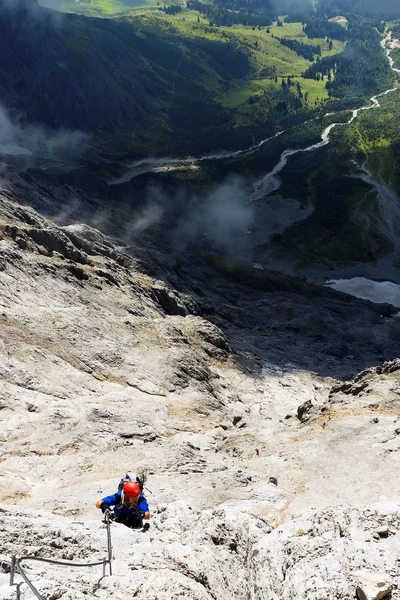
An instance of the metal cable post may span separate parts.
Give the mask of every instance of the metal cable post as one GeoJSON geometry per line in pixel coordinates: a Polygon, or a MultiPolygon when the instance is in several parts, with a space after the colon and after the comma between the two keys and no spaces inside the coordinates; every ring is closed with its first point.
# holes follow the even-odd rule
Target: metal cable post
{"type": "Polygon", "coordinates": [[[112,574],[112,542],[111,538],[110,521],[110,511],[107,511],[106,517],[107,537],[108,560],[109,567],[109,571],[110,577],[112,574]]]}
{"type": "Polygon", "coordinates": [[[23,582],[22,582],[18,584],[16,584],[16,588],[17,600],[20,600],[21,598],[21,591],[20,589],[23,584],[23,582]]]}
{"type": "Polygon", "coordinates": [[[21,589],[20,589],[24,582],[16,583],[14,582],[16,569],[17,559],[18,558],[14,555],[11,559],[10,572],[10,586],[15,586],[16,590],[17,600],[20,600],[21,596],[21,589]]]}
{"type": "Polygon", "coordinates": [[[14,584],[15,568],[16,560],[16,556],[12,556],[11,560],[10,571],[10,586],[13,586],[14,584]]]}

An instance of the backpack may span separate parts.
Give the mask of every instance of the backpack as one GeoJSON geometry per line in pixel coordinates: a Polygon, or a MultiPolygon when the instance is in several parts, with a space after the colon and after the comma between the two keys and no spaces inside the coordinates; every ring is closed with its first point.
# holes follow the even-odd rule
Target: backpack
{"type": "Polygon", "coordinates": [[[147,478],[146,472],[134,473],[136,472],[125,472],[121,477],[118,487],[118,492],[122,491],[125,483],[129,482],[133,482],[137,483],[142,491],[147,478]]]}

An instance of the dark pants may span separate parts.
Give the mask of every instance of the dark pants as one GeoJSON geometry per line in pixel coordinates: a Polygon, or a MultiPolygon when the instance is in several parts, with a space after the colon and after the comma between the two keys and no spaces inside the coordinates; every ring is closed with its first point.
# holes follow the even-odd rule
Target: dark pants
{"type": "Polygon", "coordinates": [[[128,527],[134,529],[138,529],[143,527],[143,523],[142,519],[135,518],[131,517],[131,518],[124,520],[122,520],[116,519],[116,522],[123,524],[128,527]]]}

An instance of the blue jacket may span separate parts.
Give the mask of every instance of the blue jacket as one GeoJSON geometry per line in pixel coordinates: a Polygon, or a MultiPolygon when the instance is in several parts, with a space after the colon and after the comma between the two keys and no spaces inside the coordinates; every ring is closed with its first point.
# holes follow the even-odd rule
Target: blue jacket
{"type": "Polygon", "coordinates": [[[128,520],[136,508],[137,507],[143,512],[149,512],[149,507],[146,499],[142,493],[140,496],[137,505],[134,505],[131,509],[122,504],[121,496],[121,492],[118,492],[109,496],[102,498],[102,502],[108,507],[114,506],[114,514],[116,519],[123,520],[128,520]]]}

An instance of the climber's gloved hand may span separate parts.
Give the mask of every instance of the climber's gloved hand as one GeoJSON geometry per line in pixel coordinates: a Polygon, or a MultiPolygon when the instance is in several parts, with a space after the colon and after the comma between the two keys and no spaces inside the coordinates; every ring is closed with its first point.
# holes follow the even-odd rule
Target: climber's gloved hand
{"type": "Polygon", "coordinates": [[[143,519],[144,517],[144,512],[139,509],[141,508],[137,507],[134,507],[131,514],[131,517],[135,519],[143,519]]]}
{"type": "Polygon", "coordinates": [[[104,502],[102,502],[102,505],[101,503],[100,508],[103,514],[108,510],[108,508],[104,502]]]}

